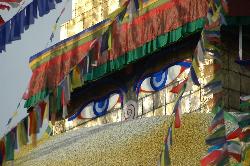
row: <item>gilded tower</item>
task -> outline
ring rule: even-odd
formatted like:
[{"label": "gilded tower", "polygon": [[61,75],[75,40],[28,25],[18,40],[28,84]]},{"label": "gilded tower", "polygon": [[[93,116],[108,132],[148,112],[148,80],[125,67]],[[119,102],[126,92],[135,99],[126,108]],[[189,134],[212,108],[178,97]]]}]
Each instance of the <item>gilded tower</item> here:
[{"label": "gilded tower", "polygon": [[83,30],[88,28],[107,18],[110,13],[111,13],[119,7],[119,0],[72,0],[72,19],[68,21],[61,25],[60,38],[62,40],[72,36],[82,31]]}]

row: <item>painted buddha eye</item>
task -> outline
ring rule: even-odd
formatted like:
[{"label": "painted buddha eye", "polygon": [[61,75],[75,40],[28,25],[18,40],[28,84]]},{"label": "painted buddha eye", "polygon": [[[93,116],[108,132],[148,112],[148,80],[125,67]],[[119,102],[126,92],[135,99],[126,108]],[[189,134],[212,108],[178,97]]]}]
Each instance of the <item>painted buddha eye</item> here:
[{"label": "painted buddha eye", "polygon": [[[97,100],[93,101],[86,105],[82,107],[75,117],[75,118],[77,117],[80,119],[90,119],[101,116],[105,115],[105,114],[116,106],[120,103],[121,105],[122,101],[122,94],[120,93],[113,93]],[[72,118],[68,120],[73,120]]]},{"label": "painted buddha eye", "polygon": [[162,90],[163,89],[175,80],[179,76],[185,71],[188,71],[191,65],[191,62],[187,61],[182,61],[184,62],[178,62],[174,64],[168,66],[163,69],[162,70],[155,73],[153,73],[144,77],[137,83],[136,90],[137,96],[140,92],[149,93]]}]

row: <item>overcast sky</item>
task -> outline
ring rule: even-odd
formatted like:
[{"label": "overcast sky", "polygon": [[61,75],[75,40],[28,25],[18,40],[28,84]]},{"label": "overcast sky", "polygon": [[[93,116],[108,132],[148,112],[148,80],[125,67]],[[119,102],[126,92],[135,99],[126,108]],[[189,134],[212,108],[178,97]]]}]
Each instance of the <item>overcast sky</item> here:
[{"label": "overcast sky", "polygon": [[[29,80],[31,76],[31,70],[28,65],[29,57],[45,49],[46,44],[49,40],[52,28],[55,23],[56,18],[59,16],[62,9],[65,6],[66,0],[63,0],[61,3],[56,5],[56,9],[53,10],[48,14],[35,20],[35,24],[31,25],[21,36],[21,40],[15,41],[10,44],[6,45],[6,52],[0,53],[0,138],[9,130],[14,126],[22,119],[27,115],[26,111],[23,107],[24,102],[22,102],[20,107],[18,111],[18,115],[13,119],[9,127],[7,129],[6,125],[9,119],[15,111],[19,101],[21,99],[22,95],[27,87]],[[71,0],[68,4],[64,13],[59,22],[61,26],[61,24],[71,19],[71,10],[72,7]],[[0,14],[6,21],[13,16],[17,9],[15,10],[10,10],[9,12],[0,10]],[[60,28],[58,28],[53,41],[50,45],[56,44],[59,40],[59,34]],[[33,0],[26,0],[25,6],[26,5]]]}]

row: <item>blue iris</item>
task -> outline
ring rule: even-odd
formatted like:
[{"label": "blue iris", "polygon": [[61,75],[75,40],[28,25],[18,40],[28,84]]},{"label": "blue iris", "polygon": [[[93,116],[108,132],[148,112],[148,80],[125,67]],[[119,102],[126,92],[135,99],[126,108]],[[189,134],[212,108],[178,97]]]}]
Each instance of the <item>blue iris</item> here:
[{"label": "blue iris", "polygon": [[102,116],[102,115],[106,114],[109,104],[109,98],[106,98],[106,99],[94,102],[93,110],[94,114],[98,117],[98,116]]},{"label": "blue iris", "polygon": [[162,71],[158,72],[152,75],[150,79],[150,83],[152,88],[156,91],[163,90],[161,89],[165,88],[165,84],[167,79],[167,72],[165,71]]}]

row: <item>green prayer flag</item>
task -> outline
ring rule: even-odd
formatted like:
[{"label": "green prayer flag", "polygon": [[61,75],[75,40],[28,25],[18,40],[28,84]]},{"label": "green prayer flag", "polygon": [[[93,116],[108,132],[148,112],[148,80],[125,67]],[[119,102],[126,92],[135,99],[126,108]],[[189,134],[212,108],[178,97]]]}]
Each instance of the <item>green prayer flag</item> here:
[{"label": "green prayer flag", "polygon": [[248,119],[238,122],[240,128],[244,128],[250,125],[250,119]]},{"label": "green prayer flag", "polygon": [[55,107],[57,107],[56,100],[56,96],[52,93],[50,93],[49,98],[49,113],[51,113],[56,112],[57,108]]},{"label": "green prayer flag", "polygon": [[225,136],[225,132],[226,130],[225,125],[222,126],[214,132],[214,133],[207,137],[209,138],[206,139],[211,139]]},{"label": "green prayer flag", "polygon": [[248,101],[240,103],[240,110],[243,111],[250,111],[250,102],[246,102]]},{"label": "green prayer flag", "polygon": [[63,87],[59,86],[58,85],[57,90],[56,104],[57,106],[57,112],[62,112],[62,101],[61,103],[62,99],[61,101],[62,95],[62,88]]},{"label": "green prayer flag", "polygon": [[211,112],[216,115],[222,108],[220,104],[220,102],[216,104],[213,108]]},{"label": "green prayer flag", "polygon": [[231,114],[225,111],[224,112],[224,119],[231,122],[235,124],[238,124],[237,118],[235,117]]},{"label": "green prayer flag", "polygon": [[49,135],[51,135],[52,131],[52,129],[50,125],[49,124],[46,130],[46,133]]},{"label": "green prayer flag", "polygon": [[11,133],[10,131],[6,136],[5,139],[5,143],[6,149],[5,147],[6,151],[6,161],[14,160],[14,147],[12,138]]},{"label": "green prayer flag", "polygon": [[161,155],[161,160],[160,164],[161,162],[160,166],[169,166],[170,164],[170,159],[168,145],[166,144],[164,144],[163,149]]}]

